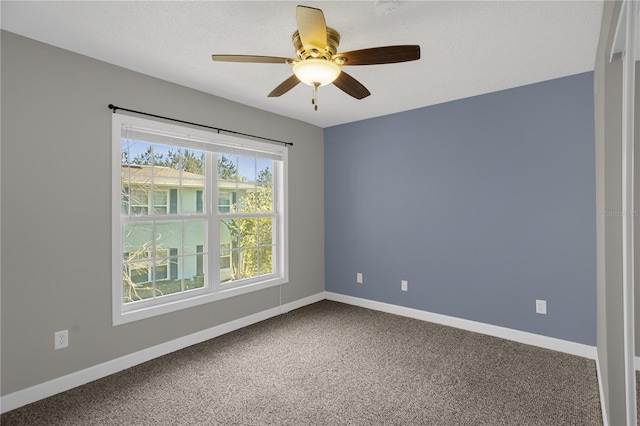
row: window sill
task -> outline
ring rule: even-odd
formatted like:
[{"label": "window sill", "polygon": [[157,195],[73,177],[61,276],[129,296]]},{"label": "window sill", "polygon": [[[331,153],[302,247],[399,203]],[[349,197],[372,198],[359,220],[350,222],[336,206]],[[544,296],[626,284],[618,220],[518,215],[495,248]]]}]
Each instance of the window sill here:
[{"label": "window sill", "polygon": [[113,314],[113,326],[116,326],[184,309],[256,291],[287,283],[286,277],[277,277],[272,279],[255,283],[249,283],[245,285],[228,288],[219,289],[218,291],[202,293],[188,298],[168,301],[162,304],[156,304],[126,311],[122,311],[120,306],[116,307]]}]

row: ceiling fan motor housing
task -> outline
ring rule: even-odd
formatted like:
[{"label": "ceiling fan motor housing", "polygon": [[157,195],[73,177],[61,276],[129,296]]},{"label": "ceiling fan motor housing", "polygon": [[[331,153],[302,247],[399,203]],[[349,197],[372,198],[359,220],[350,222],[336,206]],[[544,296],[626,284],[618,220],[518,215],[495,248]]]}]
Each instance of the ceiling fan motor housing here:
[{"label": "ceiling fan motor housing", "polygon": [[304,60],[313,58],[331,60],[333,56],[337,53],[337,49],[340,42],[340,36],[338,32],[331,28],[327,28],[327,40],[324,52],[316,52],[314,49],[306,50],[303,45],[298,30],[293,34],[292,39],[293,45],[297,56],[300,60]]}]

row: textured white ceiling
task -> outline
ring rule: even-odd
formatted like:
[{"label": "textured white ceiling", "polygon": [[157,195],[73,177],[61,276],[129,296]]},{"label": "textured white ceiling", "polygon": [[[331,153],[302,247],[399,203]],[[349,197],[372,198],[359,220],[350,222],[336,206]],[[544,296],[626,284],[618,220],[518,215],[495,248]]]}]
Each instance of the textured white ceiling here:
[{"label": "textured white ceiling", "polygon": [[[396,10],[384,15],[377,14],[373,1],[197,1],[121,1],[109,2],[87,1],[48,2],[2,0],[1,5],[1,25],[2,29],[143,73],[255,107],[324,127],[350,122],[593,70],[602,14],[603,1],[395,1]],[[279,98],[267,98],[267,93],[292,74],[290,66],[282,64],[259,64],[212,62],[210,54],[247,54],[295,57],[291,36],[296,29],[295,10],[298,3],[322,9],[328,25],[341,34],[340,51],[399,44],[420,44],[422,57],[419,61],[387,65],[344,67],[346,71],[366,86],[373,95],[357,101],[333,86],[319,88],[319,111],[314,111],[311,104],[311,87],[301,84]]]}]

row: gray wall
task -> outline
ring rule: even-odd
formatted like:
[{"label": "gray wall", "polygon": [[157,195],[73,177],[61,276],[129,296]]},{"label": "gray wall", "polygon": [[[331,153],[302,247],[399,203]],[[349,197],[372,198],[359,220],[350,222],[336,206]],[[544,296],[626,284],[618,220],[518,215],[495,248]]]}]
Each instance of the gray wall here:
[{"label": "gray wall", "polygon": [[[324,291],[323,223],[323,132],[320,128],[201,93],[8,33],[1,32],[2,112],[1,147],[2,217],[1,388],[4,395],[232,320],[277,306],[280,296],[277,287],[115,327],[111,326],[111,258],[110,178],[111,111],[106,108],[110,102],[124,107],[294,142],[290,151],[289,178],[290,282],[282,288],[283,304]],[[63,329],[70,329],[70,348],[53,351],[53,333]]]},{"label": "gray wall", "polygon": [[[596,345],[596,247],[593,102],[593,72],[568,77],[387,116],[325,129],[325,231],[326,290],[549,336],[590,345]],[[535,299],[547,299],[548,315],[535,314]],[[400,280],[409,280],[409,292],[400,292]],[[356,284],[356,272],[364,273],[364,284]]]}]

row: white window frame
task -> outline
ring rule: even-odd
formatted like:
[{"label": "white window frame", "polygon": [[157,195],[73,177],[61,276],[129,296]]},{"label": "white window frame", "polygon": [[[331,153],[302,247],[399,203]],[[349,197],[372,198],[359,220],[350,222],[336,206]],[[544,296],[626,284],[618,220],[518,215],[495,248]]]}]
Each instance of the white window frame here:
[{"label": "white window frame", "polygon": [[[288,279],[288,199],[287,148],[283,146],[176,125],[116,113],[112,115],[112,317],[114,326],[163,314],[287,283]],[[167,220],[204,220],[207,229],[204,247],[205,257],[204,266],[205,280],[204,287],[170,295],[125,304],[123,300],[122,270],[123,266],[122,237],[122,225],[131,220],[152,219],[163,215],[153,215],[150,208],[149,215],[142,218],[124,215],[121,211],[121,150],[122,128],[129,126],[174,139],[174,145],[206,151],[206,184],[204,190],[204,213],[166,215]],[[256,156],[276,156],[281,159],[274,161],[274,240],[275,250],[272,274],[220,284],[220,259],[219,220],[229,216],[218,211],[217,176],[217,165],[216,156],[218,152],[243,155],[251,151],[257,152]],[[247,217],[259,217],[260,214],[247,214]]]}]

